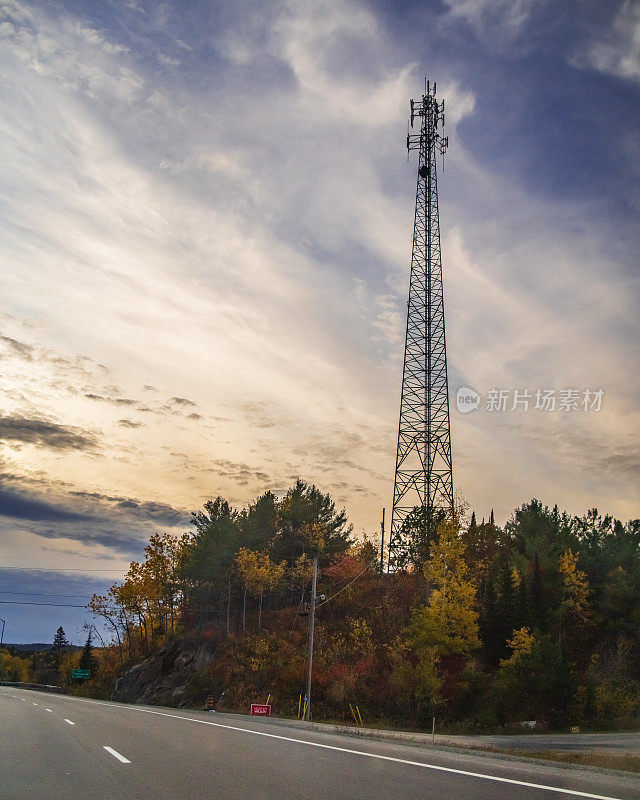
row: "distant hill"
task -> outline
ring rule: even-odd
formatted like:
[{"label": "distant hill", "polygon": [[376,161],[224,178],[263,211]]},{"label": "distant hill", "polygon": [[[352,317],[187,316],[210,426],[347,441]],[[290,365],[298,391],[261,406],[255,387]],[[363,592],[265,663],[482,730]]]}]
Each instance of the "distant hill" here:
[{"label": "distant hill", "polygon": [[[36,652],[48,650],[52,647],[52,643],[19,643],[15,644],[6,642],[1,646],[4,647],[23,652]],[[74,651],[81,650],[82,647],[75,645],[71,645],[70,650]]]}]

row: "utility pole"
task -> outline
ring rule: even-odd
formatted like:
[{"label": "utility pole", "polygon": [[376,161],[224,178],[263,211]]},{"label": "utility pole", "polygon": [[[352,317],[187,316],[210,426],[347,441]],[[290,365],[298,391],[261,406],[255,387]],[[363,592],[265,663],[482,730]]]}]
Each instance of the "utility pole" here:
[{"label": "utility pole", "polygon": [[435,85],[425,81],[425,90],[419,101],[410,101],[410,124],[419,123],[419,133],[412,131],[407,134],[407,149],[418,153],[416,199],[400,412],[393,503],[388,549],[390,568],[402,568],[409,540],[418,533],[428,541],[430,529],[439,514],[452,512],[454,503],[452,470],[443,288],[436,167],[436,157],[446,151],[449,141],[441,132],[444,125],[444,101],[437,101]]},{"label": "utility pole", "polygon": [[381,538],[380,561],[380,570],[382,574],[384,571],[384,544],[385,522],[385,509],[384,506],[382,510],[381,531]]},{"label": "utility pole", "polygon": [[2,621],[2,630],[0,634],[0,646],[3,642],[3,638],[5,625],[5,620],[1,618],[0,619],[1,623]]},{"label": "utility pole", "polygon": [[313,658],[314,633],[316,598],[317,577],[318,565],[318,554],[314,556],[311,596],[309,632],[309,648],[307,674],[306,703],[305,720],[311,721],[311,685]]}]

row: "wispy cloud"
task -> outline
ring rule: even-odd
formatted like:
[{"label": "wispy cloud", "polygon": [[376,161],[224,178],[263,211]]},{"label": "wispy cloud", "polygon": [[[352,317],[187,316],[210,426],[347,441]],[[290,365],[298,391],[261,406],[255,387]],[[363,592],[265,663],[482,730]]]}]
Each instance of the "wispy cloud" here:
[{"label": "wispy cloud", "polygon": [[620,6],[612,21],[610,29],[599,35],[583,56],[574,59],[575,63],[583,63],[599,71],[634,81],[640,81],[640,5],[633,0],[625,0]]}]

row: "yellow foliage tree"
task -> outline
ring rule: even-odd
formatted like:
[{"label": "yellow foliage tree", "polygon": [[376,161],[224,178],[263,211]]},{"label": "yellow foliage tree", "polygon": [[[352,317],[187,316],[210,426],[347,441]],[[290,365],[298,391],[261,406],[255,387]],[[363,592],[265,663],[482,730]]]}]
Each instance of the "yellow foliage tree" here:
[{"label": "yellow foliage tree", "polygon": [[300,527],[299,534],[300,538],[308,545],[312,552],[314,551],[319,553],[323,551],[326,543],[326,531],[324,525],[317,523],[305,523]]},{"label": "yellow foliage tree", "polygon": [[12,655],[6,650],[0,650],[0,679],[9,682],[29,682],[30,678],[30,662],[28,658],[22,658],[18,656]]},{"label": "yellow foliage tree", "polygon": [[524,656],[530,655],[536,642],[536,638],[530,631],[528,627],[523,627],[513,631],[513,635],[507,642],[507,646],[513,651],[509,658],[500,660],[500,668],[514,667],[522,660]]},{"label": "yellow foliage tree", "polygon": [[427,647],[422,649],[417,659],[405,640],[400,637],[389,649],[389,655],[392,668],[389,682],[391,687],[401,696],[409,700],[409,706],[415,704],[416,713],[420,715],[425,705],[430,712],[435,711],[442,699],[442,679],[438,671],[439,658],[435,647]]},{"label": "yellow foliage tree", "polygon": [[454,520],[446,520],[441,524],[439,541],[432,546],[430,558],[424,569],[427,579],[434,587],[427,605],[419,608],[414,612],[411,624],[405,630],[407,641],[416,653],[433,649],[438,656],[453,654],[465,655],[480,646],[478,616],[475,606],[476,590],[469,577],[469,569],[465,559],[465,545],[460,535],[458,523]]},{"label": "yellow foliage tree", "polygon": [[560,557],[559,569],[563,582],[563,594],[562,611],[568,613],[575,623],[584,624],[589,621],[590,615],[589,595],[590,590],[586,574],[577,567],[578,556],[569,549]]},{"label": "yellow foliage tree", "polygon": [[304,588],[311,579],[313,568],[313,562],[304,552],[294,563],[288,572],[289,580],[292,587],[297,588]]},{"label": "yellow foliage tree", "polygon": [[128,646],[129,656],[134,654],[134,631],[138,632],[139,645],[146,651],[151,643],[160,644],[166,632],[174,629],[178,622],[178,596],[176,574],[181,555],[188,540],[188,536],[175,537],[167,533],[155,533],[145,549],[145,559],[141,562],[132,561],[123,583],[111,585],[106,595],[94,595],[87,607],[94,615],[103,617],[115,635],[120,651],[122,647],[122,633]]},{"label": "yellow foliage tree", "polygon": [[286,562],[274,563],[267,553],[240,548],[236,556],[236,566],[244,585],[245,591],[243,609],[243,631],[246,630],[246,592],[259,596],[259,606],[258,627],[259,631],[261,627],[262,608],[264,592],[275,588],[283,579],[285,574]]}]

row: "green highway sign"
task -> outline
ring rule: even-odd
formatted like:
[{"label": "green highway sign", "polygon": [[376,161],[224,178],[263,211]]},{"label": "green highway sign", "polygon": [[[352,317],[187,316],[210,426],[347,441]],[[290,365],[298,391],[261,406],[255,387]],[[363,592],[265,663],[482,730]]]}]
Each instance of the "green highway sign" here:
[{"label": "green highway sign", "polygon": [[88,679],[90,676],[90,669],[74,669],[72,675],[73,679]]}]

